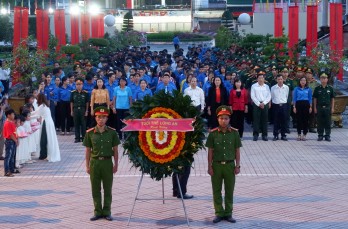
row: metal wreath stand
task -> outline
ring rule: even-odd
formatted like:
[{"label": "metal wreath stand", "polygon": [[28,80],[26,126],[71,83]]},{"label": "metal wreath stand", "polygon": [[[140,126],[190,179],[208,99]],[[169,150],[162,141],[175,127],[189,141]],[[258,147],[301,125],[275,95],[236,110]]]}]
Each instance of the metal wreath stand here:
[{"label": "metal wreath stand", "polygon": [[[133,213],[135,206],[137,200],[141,200],[139,201],[146,200],[162,200],[163,202],[163,204],[165,204],[165,200],[176,200],[179,198],[165,198],[164,195],[164,180],[162,177],[162,198],[138,198],[139,193],[142,182],[143,181],[144,173],[142,173],[137,189],[136,196],[135,196],[131,212],[129,217],[128,220],[127,226],[129,226]],[[180,193],[182,204],[186,219],[188,228],[190,226],[188,217],[184,201],[182,193],[181,186],[179,180],[178,174],[175,174],[177,181]]]}]

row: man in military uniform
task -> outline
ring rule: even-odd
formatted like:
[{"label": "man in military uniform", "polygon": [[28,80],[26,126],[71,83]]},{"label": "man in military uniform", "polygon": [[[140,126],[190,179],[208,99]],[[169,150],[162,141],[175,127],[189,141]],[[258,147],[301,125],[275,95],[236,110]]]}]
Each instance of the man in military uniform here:
[{"label": "man in military uniform", "polygon": [[[319,74],[321,85],[317,86],[314,91],[313,95],[314,101],[314,112],[317,116],[317,123],[318,141],[322,141],[325,136],[325,141],[331,141],[330,135],[331,133],[331,115],[334,110],[334,99],[335,93],[332,86],[328,85],[328,75],[326,72],[322,72]],[[323,134],[325,130],[325,135]]]},{"label": "man in military uniform", "polygon": [[[223,105],[217,108],[216,112],[218,120],[219,126],[210,132],[206,144],[208,148],[208,173],[211,177],[213,193],[213,198],[216,218],[212,222],[217,223],[224,219],[234,224],[237,221],[232,217],[233,205],[233,195],[235,183],[235,175],[240,174],[240,147],[242,146],[238,131],[237,129],[232,128],[229,124],[232,111],[228,106]],[[223,207],[222,194],[222,183],[224,183],[225,197],[225,208]]]},{"label": "man in military uniform", "polygon": [[[83,85],[83,79],[79,78],[75,79],[76,88],[77,89],[72,91],[70,99],[71,115],[73,117],[75,130],[75,143],[79,142],[84,138],[86,130],[86,118],[88,115],[88,108],[89,96],[87,91],[83,90],[82,91]],[[82,138],[79,137],[82,136]]]},{"label": "man in military uniform", "polygon": [[[113,179],[113,173],[116,173],[118,168],[118,145],[121,143],[115,130],[105,125],[108,119],[109,111],[107,107],[97,107],[94,111],[97,124],[95,127],[88,130],[84,139],[83,144],[86,148],[86,170],[89,175],[90,173],[90,178],[92,190],[92,194],[94,205],[94,216],[89,220],[94,221],[103,218],[109,221],[114,220],[111,216],[112,189]],[[103,184],[104,196],[104,206],[102,206],[101,184]],[[114,157],[114,162],[113,164],[112,157]]]},{"label": "man in military uniform", "polygon": [[[313,95],[315,88],[320,85],[314,77],[314,70],[310,68],[307,68],[306,71],[306,75],[308,87],[311,88],[312,92],[312,96]],[[314,112],[311,112],[309,118],[309,132],[312,133],[317,133],[316,129],[316,116]],[[312,105],[314,102],[314,101],[312,101]],[[314,98],[312,99],[314,100]]]}]

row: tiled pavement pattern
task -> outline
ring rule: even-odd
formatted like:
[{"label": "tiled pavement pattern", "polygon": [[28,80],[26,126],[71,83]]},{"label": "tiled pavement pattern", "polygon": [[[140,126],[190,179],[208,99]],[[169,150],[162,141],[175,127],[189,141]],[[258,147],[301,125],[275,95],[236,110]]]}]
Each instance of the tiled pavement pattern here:
[{"label": "tiled pavement pattern", "polygon": [[[348,228],[348,129],[333,129],[332,142],[316,142],[316,134],[309,134],[307,142],[296,142],[294,131],[289,135],[289,142],[277,141],[263,141],[253,142],[250,130],[246,131],[242,151],[242,172],[237,179],[235,194],[234,216],[238,221],[233,225],[225,221],[214,225],[211,221],[214,214],[210,179],[206,172],[207,168],[207,152],[202,150],[196,156],[188,186],[188,192],[196,197],[185,202],[192,228]],[[0,163],[0,228],[163,228],[188,228],[180,200],[168,200],[163,205],[161,200],[145,201],[137,201],[131,224],[127,227],[127,221],[133,202],[140,175],[128,162],[127,157],[120,154],[119,170],[114,179],[112,213],[115,220],[111,222],[104,220],[89,222],[93,210],[89,179],[85,172],[84,149],[81,144],[74,144],[72,136],[59,136],[62,158],[62,162],[52,163],[41,161],[24,167],[21,174],[13,178],[3,177],[3,162]],[[162,194],[161,184],[145,176],[139,198],[160,198]],[[165,194],[166,198],[171,198],[171,178],[164,179]]]}]

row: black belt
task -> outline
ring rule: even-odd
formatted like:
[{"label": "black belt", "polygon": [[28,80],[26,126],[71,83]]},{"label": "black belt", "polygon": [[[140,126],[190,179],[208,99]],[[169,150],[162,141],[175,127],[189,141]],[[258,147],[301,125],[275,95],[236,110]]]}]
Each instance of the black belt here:
[{"label": "black belt", "polygon": [[274,105],[282,106],[288,104],[286,103],[278,103],[280,104],[276,104]]},{"label": "black belt", "polygon": [[93,159],[98,160],[110,160],[111,158],[111,156],[106,156],[108,157],[105,156],[103,157],[93,157]]},{"label": "black belt", "polygon": [[235,161],[233,160],[228,160],[224,161],[213,161],[220,164],[225,164],[230,163]]}]

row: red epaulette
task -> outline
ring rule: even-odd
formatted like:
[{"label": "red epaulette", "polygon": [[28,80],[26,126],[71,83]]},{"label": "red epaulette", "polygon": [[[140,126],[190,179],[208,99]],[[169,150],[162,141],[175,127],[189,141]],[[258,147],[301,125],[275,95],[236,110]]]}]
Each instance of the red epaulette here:
[{"label": "red epaulette", "polygon": [[229,127],[230,130],[233,131],[231,130],[238,131],[238,129],[231,127]]},{"label": "red epaulette", "polygon": [[117,130],[109,126],[106,126],[110,129],[115,131]]},{"label": "red epaulette", "polygon": [[94,127],[89,129],[85,132],[89,132],[94,130],[96,128]]},{"label": "red epaulette", "polygon": [[210,132],[213,132],[218,130],[220,128],[217,127],[215,128],[210,130]]}]

